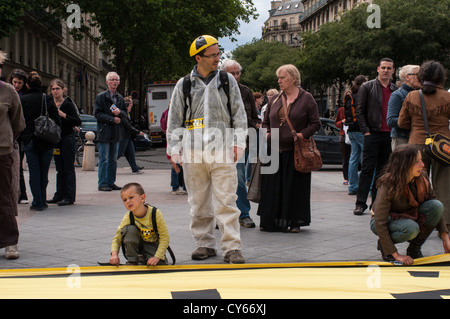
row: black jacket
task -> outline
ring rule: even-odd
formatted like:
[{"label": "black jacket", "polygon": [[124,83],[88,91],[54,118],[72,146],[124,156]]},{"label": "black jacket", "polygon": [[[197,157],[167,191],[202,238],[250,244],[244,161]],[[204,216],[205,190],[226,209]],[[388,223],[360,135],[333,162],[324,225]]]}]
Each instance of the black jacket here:
[{"label": "black jacket", "polygon": [[[114,116],[111,111],[110,108],[114,103],[109,96],[108,91],[104,91],[98,95],[95,101],[95,105],[94,114],[97,120],[97,140],[100,142],[118,142],[121,138],[121,124],[114,124]],[[117,94],[117,102],[114,104],[121,110],[122,114],[118,117],[126,116],[126,106],[123,97],[119,94]]]},{"label": "black jacket", "polygon": [[[34,133],[35,131],[35,127],[34,120],[38,118],[41,114],[42,100],[43,94],[41,88],[31,88],[28,92],[20,97],[22,105],[24,115],[26,123],[26,127],[21,136],[24,145],[27,145],[32,139],[34,148],[34,149],[38,151],[43,150],[47,150],[53,148],[54,146],[42,140],[37,138]],[[54,103],[50,103],[47,96],[47,108],[50,119],[51,118],[61,127],[61,120],[58,113],[57,109]]]},{"label": "black jacket", "polygon": [[140,131],[134,127],[133,127],[129,118],[128,115],[124,115],[122,112],[120,116],[121,120],[121,124],[123,128],[123,134],[122,138],[127,139],[131,139],[135,137],[136,135],[140,133]]},{"label": "black jacket", "polygon": [[[67,96],[60,107],[60,110],[66,114],[66,118],[60,117],[61,121],[61,137],[63,137],[74,134],[74,126],[81,126],[81,121],[78,109],[75,103]],[[53,104],[56,108],[52,95],[49,96],[48,104]]]},{"label": "black jacket", "polygon": [[[357,120],[360,126],[361,133],[374,132],[379,132],[381,127],[382,113],[382,91],[381,84],[377,78],[364,83],[359,89],[358,93],[356,111],[355,111]],[[395,91],[398,88],[392,83],[390,83],[391,91]]]}]

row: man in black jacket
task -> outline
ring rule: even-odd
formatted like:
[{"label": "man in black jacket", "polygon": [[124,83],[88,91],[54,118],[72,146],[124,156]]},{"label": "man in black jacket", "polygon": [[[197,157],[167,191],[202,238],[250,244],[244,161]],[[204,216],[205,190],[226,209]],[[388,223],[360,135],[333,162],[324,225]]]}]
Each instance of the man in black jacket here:
[{"label": "man in black jacket", "polygon": [[373,181],[372,194],[372,205],[375,201],[376,197],[376,182],[383,167],[388,161],[391,151],[391,144],[390,133],[391,129],[386,123],[387,115],[388,103],[391,93],[397,89],[395,85],[390,81],[394,71],[394,61],[389,58],[382,58],[377,69],[378,77],[363,84],[358,92],[357,105],[355,113],[361,131],[364,135],[364,140],[362,166],[357,193],[357,197],[356,206],[354,212],[355,215],[362,215],[367,207],[366,202]]},{"label": "man in black jacket", "polygon": [[119,190],[122,188],[115,184],[116,176],[118,150],[121,137],[120,116],[126,116],[126,107],[123,97],[116,91],[120,83],[120,78],[116,72],[109,72],[106,77],[108,88],[105,92],[100,93],[95,100],[95,107],[94,114],[97,120],[97,136],[99,156],[98,173],[98,190],[103,191]]}]

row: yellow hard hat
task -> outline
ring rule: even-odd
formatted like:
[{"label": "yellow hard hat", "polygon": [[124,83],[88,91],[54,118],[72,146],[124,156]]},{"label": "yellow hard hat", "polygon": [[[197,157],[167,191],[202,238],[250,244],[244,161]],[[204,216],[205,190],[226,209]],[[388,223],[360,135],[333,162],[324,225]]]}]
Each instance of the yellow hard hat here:
[{"label": "yellow hard hat", "polygon": [[202,35],[195,39],[192,43],[190,47],[190,56],[192,57],[210,46],[218,43],[217,39],[209,35]]}]

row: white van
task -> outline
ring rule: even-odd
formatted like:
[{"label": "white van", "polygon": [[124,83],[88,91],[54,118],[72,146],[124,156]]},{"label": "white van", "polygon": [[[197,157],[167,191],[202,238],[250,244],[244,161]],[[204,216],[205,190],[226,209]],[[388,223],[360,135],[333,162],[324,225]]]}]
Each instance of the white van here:
[{"label": "white van", "polygon": [[149,131],[150,131],[149,136],[153,144],[154,143],[161,143],[165,141],[165,135],[162,130],[160,124],[160,120],[163,112],[168,108],[171,97],[175,86],[177,81],[157,81],[147,84],[147,107],[148,111]]}]

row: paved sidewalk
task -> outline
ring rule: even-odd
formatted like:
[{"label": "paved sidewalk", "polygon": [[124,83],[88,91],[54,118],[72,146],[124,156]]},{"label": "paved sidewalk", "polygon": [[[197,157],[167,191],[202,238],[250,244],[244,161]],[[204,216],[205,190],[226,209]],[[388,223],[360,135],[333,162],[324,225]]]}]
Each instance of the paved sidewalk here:
[{"label": "paved sidewalk", "polygon": [[[75,264],[79,266],[97,266],[97,261],[108,262],[111,242],[117,227],[125,213],[125,209],[121,201],[119,191],[101,192],[97,191],[97,171],[84,171],[77,166],[77,200],[75,205],[60,207],[53,205],[41,212],[31,212],[28,205],[20,204],[18,220],[20,231],[19,248],[20,258],[12,261],[4,259],[4,249],[0,249],[0,269],[39,268],[59,268]],[[243,255],[247,263],[282,263],[336,261],[381,261],[380,255],[376,248],[376,238],[368,228],[370,217],[367,210],[363,216],[353,216],[355,196],[347,195],[347,187],[342,184],[342,171],[334,169],[324,169],[313,173],[312,182],[312,224],[308,227],[303,227],[300,233],[273,233],[261,232],[258,227],[251,229],[241,228],[241,236],[243,244]],[[117,175],[117,184],[121,186],[132,181],[141,183],[146,190],[148,202],[162,210],[169,229],[171,246],[175,253],[178,265],[199,264],[223,264],[222,253],[218,248],[218,256],[204,261],[194,261],[190,259],[191,252],[195,249],[189,229],[190,218],[187,195],[171,195],[170,190],[170,170],[163,165],[156,169],[146,169],[143,175],[131,175],[131,169],[120,163]],[[441,242],[434,233],[424,246],[423,252],[426,256],[444,253]],[[50,199],[55,189],[55,170],[52,166],[49,175],[48,196]],[[251,217],[259,226],[259,218],[256,214],[258,204],[252,203]],[[159,163],[148,158],[145,167],[156,167]],[[220,238],[219,230],[215,230],[218,243]],[[406,246],[398,245],[400,251],[404,252]],[[141,157],[139,164],[146,162],[145,158]],[[121,255],[121,262],[125,260]]]}]

